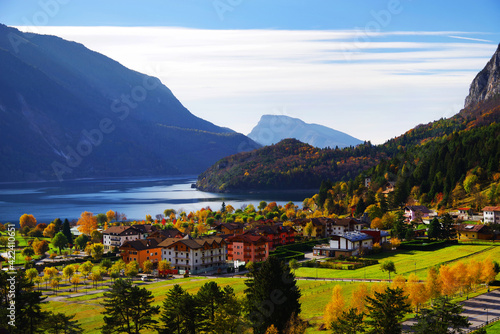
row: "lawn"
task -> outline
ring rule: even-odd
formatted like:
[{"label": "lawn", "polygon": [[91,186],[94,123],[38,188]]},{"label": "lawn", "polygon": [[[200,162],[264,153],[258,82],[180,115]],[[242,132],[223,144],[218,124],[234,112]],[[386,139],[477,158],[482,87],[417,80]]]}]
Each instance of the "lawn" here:
[{"label": "lawn", "polygon": [[497,321],[497,322],[492,325],[491,325],[486,328],[487,330],[487,334],[500,334],[500,321]]},{"label": "lawn", "polygon": [[[302,317],[311,321],[314,326],[308,333],[314,333],[323,315],[324,308],[331,298],[331,290],[337,284],[343,285],[343,293],[346,300],[349,300],[352,293],[359,283],[340,283],[328,281],[303,280],[299,280],[298,283],[302,293],[301,301],[302,305]],[[85,333],[99,333],[98,329],[102,324],[102,314],[103,308],[100,304],[103,300],[103,293],[98,293],[69,298],[64,302],[60,301],[51,301],[44,305],[43,309],[68,314],[76,314],[75,319],[80,322]],[[152,292],[155,298],[155,305],[161,306],[168,290],[172,288],[174,284],[179,284],[186,290],[191,293],[196,293],[203,284],[210,281],[209,279],[201,279],[195,277],[184,279],[177,279],[169,281],[164,281],[142,285]],[[239,297],[243,297],[243,292],[246,287],[244,284],[245,278],[219,278],[215,280],[220,286],[230,285]]]},{"label": "lawn", "polygon": [[[395,263],[397,274],[401,274],[407,276],[414,272],[422,279],[426,279],[428,267],[436,266],[461,259],[470,259],[474,258],[479,260],[488,257],[494,259],[500,257],[500,247],[479,244],[481,245],[453,245],[433,251],[408,251],[386,252],[368,257],[379,260],[379,262],[389,259]],[[389,279],[388,273],[380,271],[380,265],[373,265],[367,267],[354,270],[344,270],[320,268],[312,268],[302,267],[296,270],[296,277],[340,278],[345,279],[351,278],[360,279]],[[391,278],[395,277],[392,274]]]}]

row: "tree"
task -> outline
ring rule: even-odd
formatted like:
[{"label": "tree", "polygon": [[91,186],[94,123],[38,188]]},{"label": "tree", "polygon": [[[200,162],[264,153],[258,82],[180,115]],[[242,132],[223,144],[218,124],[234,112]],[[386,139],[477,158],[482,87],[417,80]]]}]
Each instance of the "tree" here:
[{"label": "tree", "polygon": [[403,290],[398,288],[394,289],[387,287],[384,293],[376,292],[374,293],[374,297],[367,297],[366,300],[367,304],[366,307],[368,311],[365,323],[369,326],[368,334],[399,334],[403,331],[400,323],[406,313],[410,312],[411,310],[407,300],[408,297],[404,295]]},{"label": "tree", "polygon": [[87,261],[83,263],[82,263],[79,268],[80,273],[85,277],[90,273],[93,267],[93,265],[91,261]]},{"label": "tree", "polygon": [[68,243],[68,244],[72,245],[73,243],[73,237],[68,219],[65,219],[63,224],[62,227],[62,233],[66,236]]},{"label": "tree", "polygon": [[363,320],[364,316],[364,313],[358,313],[355,308],[351,308],[347,311],[343,311],[341,315],[335,320],[331,323],[329,327],[332,333],[339,334],[356,334],[365,332]]},{"label": "tree", "polygon": [[137,276],[137,275],[139,271],[139,265],[137,261],[133,260],[128,263],[125,268],[125,275],[131,278]]},{"label": "tree", "polygon": [[[0,328],[7,329],[12,333],[18,334],[33,333],[38,333],[38,329],[48,313],[41,310],[41,305],[46,297],[42,297],[42,293],[33,289],[34,284],[19,271],[14,275],[10,275],[5,271],[0,271],[0,286],[5,287],[9,286],[14,287],[9,289],[5,288],[0,291]],[[14,307],[15,320],[15,327],[8,323],[12,320],[8,316],[12,307]],[[14,306],[10,305],[10,299],[7,295],[11,293],[15,294],[12,299],[15,300]]]},{"label": "tree", "polygon": [[369,291],[368,286],[364,283],[360,283],[357,287],[352,293],[351,302],[351,308],[355,308],[357,313],[360,314],[360,313],[364,313],[366,308],[365,300],[368,295],[369,295]]},{"label": "tree", "polygon": [[236,296],[233,289],[229,286],[225,286],[222,290],[222,302],[216,310],[214,319],[215,321],[214,325],[214,329],[215,333],[239,333],[243,332],[243,322],[241,318],[241,314],[243,310],[243,306]]},{"label": "tree", "polygon": [[86,248],[87,244],[89,241],[89,237],[84,234],[80,234],[75,240],[75,244],[78,249],[83,250]]},{"label": "tree", "polygon": [[108,210],[110,211],[106,212],[107,222],[109,223],[113,221],[116,217],[115,212],[112,210]]},{"label": "tree", "polygon": [[341,316],[344,311],[345,306],[345,302],[344,298],[342,294],[342,289],[340,285],[335,285],[332,290],[332,296],[330,302],[326,306],[323,318],[326,324],[327,328],[331,328],[331,324],[337,320]]},{"label": "tree", "polygon": [[290,259],[289,264],[290,268],[294,271],[295,274],[296,269],[300,268],[298,267],[300,266],[298,261],[295,258],[291,260]]},{"label": "tree", "polygon": [[438,219],[437,217],[436,217],[432,219],[429,225],[427,233],[429,239],[438,239],[442,234],[441,224]]},{"label": "tree", "polygon": [[440,297],[435,300],[430,309],[422,309],[420,313],[416,317],[417,323],[412,328],[416,334],[425,334],[430,333],[437,334],[460,333],[465,333],[462,329],[463,327],[468,328],[470,325],[466,316],[461,316],[460,314],[463,310],[462,305],[451,303],[447,297]]},{"label": "tree", "polygon": [[43,235],[44,237],[53,238],[56,233],[56,228],[55,224],[51,223],[43,230]]},{"label": "tree", "polygon": [[414,272],[409,277],[407,287],[408,297],[411,304],[414,308],[418,311],[419,306],[424,303],[428,299],[426,287],[424,284],[420,284],[419,279]]},{"label": "tree", "polygon": [[72,276],[74,275],[75,271],[74,267],[72,265],[68,265],[64,267],[63,272],[64,278],[65,276],[68,280],[69,283],[70,281]]},{"label": "tree", "polygon": [[151,272],[153,268],[153,263],[151,261],[147,260],[143,262],[143,272],[148,274],[151,273]]},{"label": "tree", "polygon": [[35,239],[32,244],[33,249],[37,255],[42,255],[51,249],[50,248],[49,243],[45,240],[41,240]]},{"label": "tree", "polygon": [[179,334],[184,333],[195,334],[199,318],[198,303],[192,296],[180,287],[177,283],[173,288],[169,290],[163,304],[163,309],[160,320],[163,325],[158,331],[161,334],[174,333]]},{"label": "tree", "polygon": [[104,293],[105,300],[102,304],[105,309],[102,313],[104,315],[103,319],[105,324],[102,328],[102,333],[138,333],[143,329],[153,329],[158,322],[152,317],[159,313],[160,306],[152,306],[154,299],[152,292],[146,289],[135,286],[129,281],[118,279],[114,283],[110,291]]},{"label": "tree", "polygon": [[90,236],[93,231],[97,229],[97,218],[92,214],[94,213],[90,212],[84,211],[81,215],[77,223],[78,229],[80,232],[89,236]]},{"label": "tree", "polygon": [[30,246],[28,246],[23,249],[21,253],[25,258],[27,258],[31,259],[32,257],[35,253],[32,247]]},{"label": "tree", "polygon": [[97,230],[93,230],[91,234],[91,242],[94,243],[101,243],[103,239],[103,234]]},{"label": "tree", "polygon": [[94,243],[93,245],[92,243],[90,250],[92,258],[97,261],[101,259],[104,253],[104,247],[102,243]]},{"label": "tree", "polygon": [[250,321],[255,333],[262,333],[273,323],[279,331],[283,331],[287,322],[293,314],[300,314],[301,306],[299,301],[301,293],[296,283],[295,276],[291,272],[289,267],[276,257],[269,257],[266,261],[262,263],[261,268],[252,270],[252,277],[245,281],[247,288],[245,292],[247,299],[248,320]]},{"label": "tree", "polygon": [[162,260],[158,262],[158,270],[160,275],[160,272],[166,271],[171,269],[171,265],[169,261],[165,260]]},{"label": "tree", "polygon": [[33,215],[29,214],[23,214],[20,218],[20,228],[22,229],[27,226],[31,229],[35,227],[37,222],[36,218]]},{"label": "tree", "polygon": [[434,267],[429,267],[427,273],[427,278],[425,286],[426,288],[426,294],[430,299],[434,299],[440,296],[441,290],[441,282],[439,279],[438,272],[436,268]]},{"label": "tree", "polygon": [[4,247],[4,249],[6,249],[8,244],[8,238],[3,236],[1,237],[0,238],[0,245]]},{"label": "tree", "polygon": [[83,333],[83,330],[76,320],[72,320],[76,315],[66,315],[62,313],[49,313],[46,317],[42,325],[42,329],[47,333],[54,334],[67,334],[65,333],[78,334]]},{"label": "tree", "polygon": [[66,236],[61,232],[58,232],[54,237],[52,240],[52,242],[53,246],[58,248],[59,250],[59,254],[61,254],[62,248],[66,247],[68,243]]},{"label": "tree", "polygon": [[312,222],[308,222],[305,227],[304,230],[304,231],[309,238],[312,235],[314,227]]},{"label": "tree", "polygon": [[62,221],[60,218],[56,218],[55,220],[51,222],[51,223],[55,225],[55,229],[56,233],[61,231],[62,229],[63,222]]},{"label": "tree", "polygon": [[38,276],[38,272],[36,268],[31,268],[27,270],[26,269],[25,275],[27,279],[29,279],[30,282],[34,282],[32,281]]},{"label": "tree", "polygon": [[391,272],[396,273],[396,268],[394,262],[390,260],[386,260],[381,264],[380,269],[385,272],[388,272],[389,276],[389,281],[391,278],[390,279]]},{"label": "tree", "polygon": [[199,323],[198,328],[203,332],[209,333],[214,331],[215,319],[215,315],[216,311],[223,303],[223,293],[221,289],[216,282],[212,281],[206,283],[201,287],[196,296],[197,301],[199,306]]}]

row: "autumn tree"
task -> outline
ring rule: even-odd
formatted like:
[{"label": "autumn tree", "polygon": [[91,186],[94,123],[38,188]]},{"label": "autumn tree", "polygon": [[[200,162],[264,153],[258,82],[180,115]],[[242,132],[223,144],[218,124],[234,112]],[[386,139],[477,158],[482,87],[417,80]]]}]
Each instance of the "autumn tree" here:
[{"label": "autumn tree", "polygon": [[351,303],[351,308],[354,308],[358,314],[365,312],[366,308],[366,306],[365,302],[366,298],[369,294],[369,289],[367,284],[363,283],[362,283],[357,286],[357,288],[352,292]]},{"label": "autumn tree", "polygon": [[153,268],[153,263],[149,260],[147,260],[143,262],[143,272],[147,274],[150,274]]},{"label": "autumn tree", "polygon": [[97,229],[97,220],[93,213],[85,211],[81,215],[77,223],[78,227],[78,230],[82,233],[87,235],[90,236],[93,231]]},{"label": "autumn tree", "polygon": [[442,265],[439,269],[439,280],[441,283],[441,291],[442,295],[448,296],[452,296],[458,289],[458,284],[456,280],[454,275],[454,271],[448,266],[446,265]]},{"label": "autumn tree", "polygon": [[30,260],[33,256],[35,253],[33,249],[33,247],[29,246],[23,249],[21,253],[25,258],[25,259]]},{"label": "autumn tree", "polygon": [[55,224],[51,223],[43,230],[43,235],[44,237],[53,238],[56,233],[56,228]]},{"label": "autumn tree", "polygon": [[53,246],[58,248],[59,250],[59,254],[61,254],[62,248],[64,248],[66,247],[68,242],[67,241],[66,237],[62,232],[58,232],[53,238],[52,240],[52,244]]},{"label": "autumn tree", "polygon": [[340,285],[335,285],[332,290],[332,296],[330,302],[326,306],[323,317],[327,328],[330,328],[332,322],[336,321],[340,315],[341,315],[345,308],[345,302],[344,297],[342,293],[342,289]]},{"label": "autumn tree", "polygon": [[426,287],[425,285],[420,283],[418,278],[416,274],[413,273],[409,276],[407,285],[406,290],[408,294],[408,298],[411,305],[414,308],[418,311],[420,305],[427,301],[428,297]]},{"label": "autumn tree", "polygon": [[441,292],[441,282],[439,278],[438,270],[434,267],[429,267],[427,273],[427,279],[425,285],[426,290],[426,294],[431,300],[436,298],[440,296]]},{"label": "autumn tree", "polygon": [[107,220],[109,224],[111,222],[116,218],[115,213],[113,210],[109,210],[106,214]]},{"label": "autumn tree", "polygon": [[125,268],[125,275],[131,278],[137,276],[137,275],[139,271],[139,265],[137,261],[133,260],[128,263]]},{"label": "autumn tree", "polygon": [[75,269],[72,265],[68,265],[64,267],[63,272],[64,278],[65,276],[68,280],[69,283],[71,279],[71,278],[74,274],[75,273]]},{"label": "autumn tree", "polygon": [[104,253],[104,247],[102,243],[95,243],[91,245],[91,247],[90,252],[93,259],[97,261],[101,259]]},{"label": "autumn tree", "polygon": [[103,234],[97,230],[93,230],[90,236],[91,238],[91,242],[94,243],[101,243],[103,240]]},{"label": "autumn tree", "polygon": [[20,228],[22,229],[26,227],[33,228],[36,226],[37,221],[35,217],[33,215],[29,214],[23,214],[20,218]]}]

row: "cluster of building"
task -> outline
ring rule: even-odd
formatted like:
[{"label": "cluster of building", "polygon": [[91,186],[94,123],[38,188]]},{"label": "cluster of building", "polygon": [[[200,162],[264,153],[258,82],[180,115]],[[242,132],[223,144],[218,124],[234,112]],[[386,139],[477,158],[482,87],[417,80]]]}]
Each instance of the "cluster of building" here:
[{"label": "cluster of building", "polygon": [[[389,241],[389,232],[369,228],[369,223],[352,218],[334,219],[321,217],[306,219],[296,219],[289,224],[277,223],[272,220],[267,220],[246,224],[234,222],[218,224],[215,228],[215,234],[194,238],[175,229],[157,229],[151,225],[112,226],[103,232],[103,242],[105,251],[119,251],[125,263],[136,260],[142,268],[143,263],[149,259],[155,267],[160,260],[167,260],[173,269],[186,271],[194,274],[221,270],[227,267],[228,262],[246,263],[250,261],[257,262],[266,260],[272,250],[279,246],[294,243],[297,235],[319,238],[329,238],[329,243],[316,246],[313,250],[314,254],[333,257],[359,255],[362,250],[369,250],[377,243],[381,245]],[[457,229],[458,239],[490,239],[494,236],[489,226],[482,224],[458,224]],[[434,215],[432,211],[423,206],[407,206],[404,211],[408,222],[417,219],[427,220],[432,219]],[[483,208],[483,219],[485,223],[500,223],[500,206]],[[460,208],[455,218],[472,217],[473,213],[469,208]]]}]

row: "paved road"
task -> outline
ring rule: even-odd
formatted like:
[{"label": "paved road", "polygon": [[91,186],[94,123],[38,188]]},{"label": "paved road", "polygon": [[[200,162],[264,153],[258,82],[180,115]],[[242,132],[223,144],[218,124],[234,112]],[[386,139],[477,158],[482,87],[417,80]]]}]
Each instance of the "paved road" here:
[{"label": "paved road", "polygon": [[[500,316],[500,289],[492,291],[459,303],[465,308],[461,315],[467,316],[470,323],[471,323],[470,328],[474,328],[481,325],[491,322],[491,320]],[[412,319],[403,322],[403,328],[406,333],[411,333],[410,326],[416,322]]]}]

